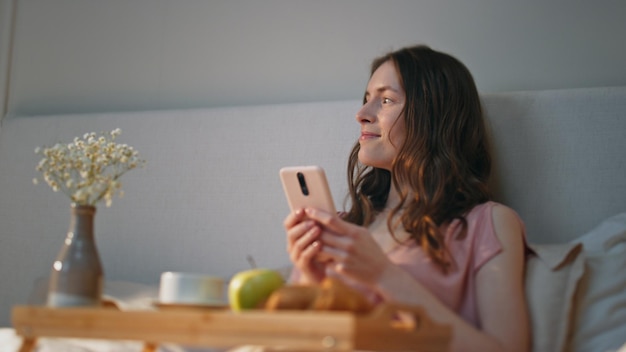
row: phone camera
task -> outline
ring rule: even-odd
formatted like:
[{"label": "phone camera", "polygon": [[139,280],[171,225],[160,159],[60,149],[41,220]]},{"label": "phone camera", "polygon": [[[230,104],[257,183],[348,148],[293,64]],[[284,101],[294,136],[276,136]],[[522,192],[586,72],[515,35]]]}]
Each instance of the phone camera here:
[{"label": "phone camera", "polygon": [[310,195],[309,194],[308,186],[307,186],[305,178],[303,173],[302,172],[298,172],[297,175],[298,180],[302,193],[306,196]]}]

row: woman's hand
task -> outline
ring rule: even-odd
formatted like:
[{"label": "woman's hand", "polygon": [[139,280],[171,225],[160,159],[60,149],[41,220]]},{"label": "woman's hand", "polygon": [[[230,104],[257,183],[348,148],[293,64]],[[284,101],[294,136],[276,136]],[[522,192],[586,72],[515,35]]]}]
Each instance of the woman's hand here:
[{"label": "woman's hand", "polygon": [[391,264],[388,258],[366,228],[342,220],[338,215],[307,207],[304,211],[304,216],[318,224],[323,231],[316,230],[317,242],[321,242],[320,255],[331,260],[326,265],[332,265],[334,270],[339,273],[350,277],[375,289],[382,274]]},{"label": "woman's hand", "polygon": [[294,266],[300,271],[302,283],[320,283],[325,277],[325,265],[317,259],[322,247],[320,240],[322,229],[313,220],[307,219],[303,209],[299,209],[290,213],[285,219],[283,224],[287,234],[287,251]]}]

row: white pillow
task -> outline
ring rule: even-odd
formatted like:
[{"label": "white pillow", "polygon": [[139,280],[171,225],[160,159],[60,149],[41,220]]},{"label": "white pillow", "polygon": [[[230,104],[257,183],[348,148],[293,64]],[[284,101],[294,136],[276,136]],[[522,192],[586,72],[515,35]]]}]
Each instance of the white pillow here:
[{"label": "white pillow", "polygon": [[622,213],[606,220],[587,234],[573,242],[583,243],[586,259],[586,271],[581,281],[575,300],[575,312],[570,350],[574,352],[594,351],[615,351],[626,343],[626,213]]},{"label": "white pillow", "polygon": [[577,285],[582,276],[584,269],[584,258],[582,254],[582,245],[566,243],[567,244],[529,245],[534,254],[527,259],[525,287],[530,319],[532,336],[532,351],[539,352],[559,352],[565,350],[568,336],[571,329],[570,318],[573,311],[574,296]]}]

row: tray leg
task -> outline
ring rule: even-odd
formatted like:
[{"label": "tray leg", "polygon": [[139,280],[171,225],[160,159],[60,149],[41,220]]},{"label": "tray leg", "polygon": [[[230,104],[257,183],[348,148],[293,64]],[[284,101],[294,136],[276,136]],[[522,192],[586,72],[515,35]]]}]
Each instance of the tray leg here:
[{"label": "tray leg", "polygon": [[154,343],[145,342],[144,345],[142,352],[156,352],[158,347],[158,345]]},{"label": "tray leg", "polygon": [[37,338],[33,337],[24,337],[21,345],[19,349],[19,352],[32,352],[37,342]]}]

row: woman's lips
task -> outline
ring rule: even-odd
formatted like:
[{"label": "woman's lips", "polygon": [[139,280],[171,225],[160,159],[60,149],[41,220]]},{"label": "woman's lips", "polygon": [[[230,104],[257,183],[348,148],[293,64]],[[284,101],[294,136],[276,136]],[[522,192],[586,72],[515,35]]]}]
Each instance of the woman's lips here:
[{"label": "woman's lips", "polygon": [[377,138],[381,137],[380,136],[380,135],[375,133],[369,132],[361,132],[361,134],[359,140],[367,140]]}]

